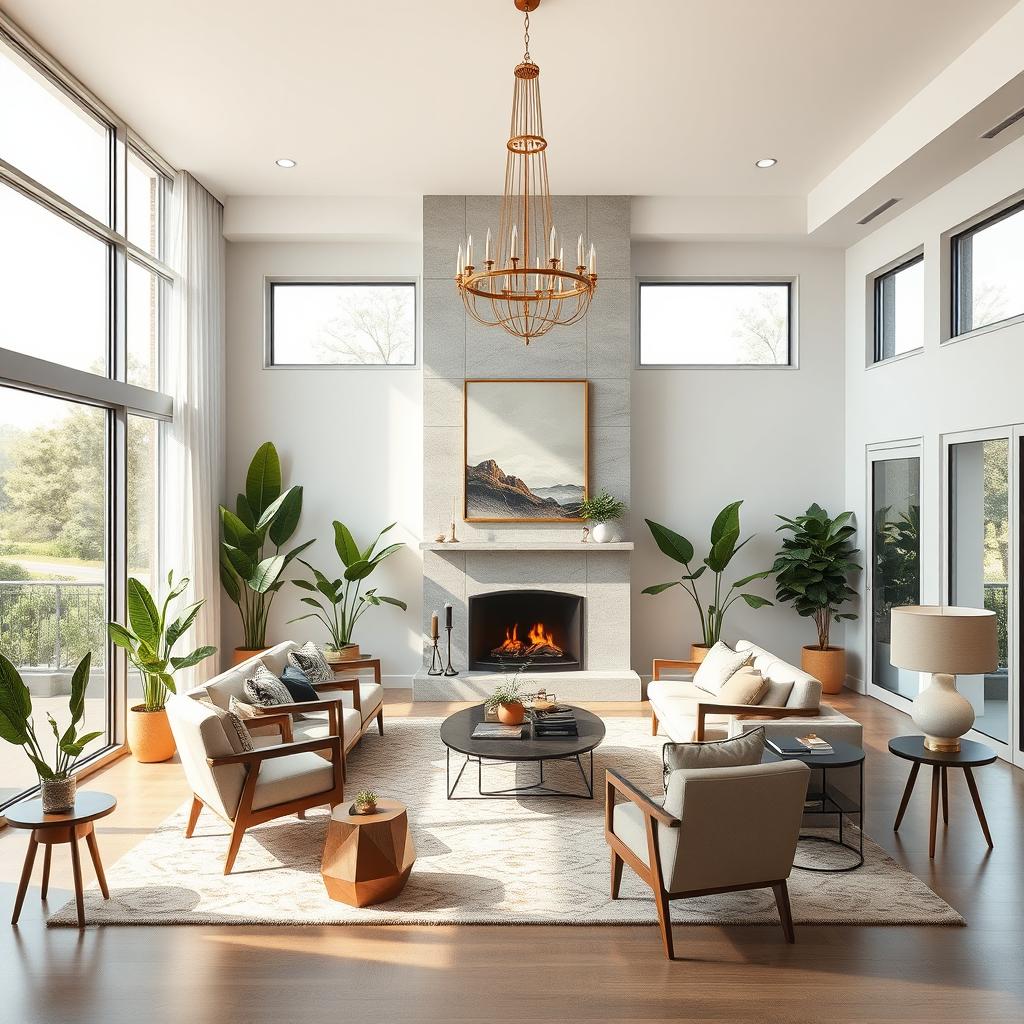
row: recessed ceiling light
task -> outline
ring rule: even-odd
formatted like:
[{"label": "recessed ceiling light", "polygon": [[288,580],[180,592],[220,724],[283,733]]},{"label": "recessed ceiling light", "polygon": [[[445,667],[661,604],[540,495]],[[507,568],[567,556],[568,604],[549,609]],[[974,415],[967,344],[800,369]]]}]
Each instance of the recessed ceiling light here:
[{"label": "recessed ceiling light", "polygon": [[775,166],[778,162],[776,158],[763,158],[756,161],[755,166],[759,168],[769,168]]},{"label": "recessed ceiling light", "polygon": [[294,159],[286,158],[276,159],[276,165],[282,168],[292,168],[298,164]]}]

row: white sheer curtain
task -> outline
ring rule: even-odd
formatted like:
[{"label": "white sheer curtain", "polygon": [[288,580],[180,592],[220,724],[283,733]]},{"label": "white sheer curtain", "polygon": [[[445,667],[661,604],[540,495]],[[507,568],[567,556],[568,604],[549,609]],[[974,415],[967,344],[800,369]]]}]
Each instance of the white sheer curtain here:
[{"label": "white sheer curtain", "polygon": [[[173,292],[168,351],[169,389],[174,398],[173,421],[168,432],[164,510],[166,567],[191,578],[194,586],[184,596],[190,600],[207,599],[193,627],[182,643],[182,654],[202,644],[220,645],[220,591],[218,561],[219,528],[217,506],[223,492],[225,436],[225,351],[223,207],[187,172],[179,172],[174,181],[169,224],[170,262],[179,277]],[[180,684],[195,685],[217,672],[220,654],[180,674]]]}]

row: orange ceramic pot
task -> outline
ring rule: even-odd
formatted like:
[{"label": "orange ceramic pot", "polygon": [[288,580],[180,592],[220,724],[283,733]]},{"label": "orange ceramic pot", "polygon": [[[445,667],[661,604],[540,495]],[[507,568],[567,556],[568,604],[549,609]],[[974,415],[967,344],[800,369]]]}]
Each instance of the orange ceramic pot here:
[{"label": "orange ceramic pot", "polygon": [[690,652],[690,661],[698,664],[702,662],[711,648],[703,643],[691,643]]},{"label": "orange ceramic pot", "polygon": [[232,666],[237,665],[270,649],[266,647],[258,648],[250,648],[236,647],[233,652],[232,659]]},{"label": "orange ceramic pot", "polygon": [[165,710],[146,711],[141,704],[130,709],[127,719],[127,735],[129,748],[136,760],[142,763],[153,763],[165,761],[174,755],[176,747]]},{"label": "orange ceramic pot", "polygon": [[845,648],[831,646],[823,650],[812,645],[802,647],[801,666],[804,671],[821,681],[823,693],[832,695],[840,693],[844,687],[846,672]]},{"label": "orange ceramic pot", "polygon": [[523,704],[519,702],[513,702],[515,703],[499,704],[497,708],[497,713],[499,721],[503,724],[508,725],[519,725],[524,721],[525,715],[525,710]]}]

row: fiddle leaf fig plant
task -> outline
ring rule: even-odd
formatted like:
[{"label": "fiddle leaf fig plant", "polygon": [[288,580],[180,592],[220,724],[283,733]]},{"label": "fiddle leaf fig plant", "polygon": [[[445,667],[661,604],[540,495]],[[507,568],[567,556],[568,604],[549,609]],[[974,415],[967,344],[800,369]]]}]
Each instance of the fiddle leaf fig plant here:
[{"label": "fiddle leaf fig plant", "polygon": [[[719,513],[711,527],[709,553],[695,569],[690,566],[696,556],[694,545],[684,537],[661,524],[645,520],[659,549],[672,560],[683,566],[686,571],[679,579],[647,587],[642,592],[649,595],[656,595],[680,585],[694,602],[698,613],[704,646],[711,647],[720,639],[726,611],[740,598],[753,609],[773,604],[769,600],[744,590],[747,585],[772,575],[770,570],[755,572],[727,585],[723,577],[735,556],[752,538],[740,541],[740,501],[731,502]],[[712,583],[711,600],[705,605],[696,583],[709,569]]]},{"label": "fiddle leaf fig plant", "polygon": [[407,610],[407,604],[399,599],[379,594],[375,587],[360,593],[363,583],[384,560],[405,546],[401,543],[391,544],[377,551],[377,544],[396,524],[387,525],[367,547],[360,549],[348,527],[336,520],[333,524],[336,550],[344,567],[342,577],[332,580],[323,572],[302,559],[298,560],[312,573],[313,579],[293,579],[294,585],[318,597],[302,597],[301,601],[317,610],[288,621],[296,622],[311,618],[318,619],[327,629],[330,639],[330,648],[339,649],[352,643],[354,627],[368,608],[386,604]]}]

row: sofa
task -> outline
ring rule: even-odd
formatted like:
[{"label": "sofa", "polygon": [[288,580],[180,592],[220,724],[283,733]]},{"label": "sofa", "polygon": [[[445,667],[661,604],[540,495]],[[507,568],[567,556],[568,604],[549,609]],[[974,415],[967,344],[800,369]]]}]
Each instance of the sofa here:
[{"label": "sofa", "polygon": [[692,662],[656,659],[653,664],[652,680],[648,687],[648,698],[653,711],[652,734],[662,733],[675,742],[684,742],[720,739],[746,732],[763,724],[767,737],[802,735],[812,732],[830,742],[843,741],[862,747],[863,730],[861,724],[821,701],[821,682],[807,673],[748,640],[739,640],[734,650],[748,652],[752,666],[768,681],[768,687],[758,704],[748,706],[722,705],[715,695],[697,687],[692,680],[698,664]]},{"label": "sofa", "polygon": [[[332,682],[313,684],[322,700],[305,705],[297,704],[258,710],[261,717],[245,722],[254,744],[258,748],[281,742],[320,740],[330,735],[342,736],[344,754],[350,752],[375,720],[381,736],[384,730],[382,685],[373,681],[337,676]],[[207,700],[219,708],[228,711],[231,696],[248,703],[243,685],[261,660],[273,674],[280,676],[287,665],[289,652],[298,649],[300,645],[288,640],[240,663],[186,693],[195,700]]]}]

